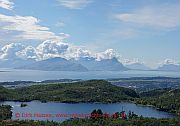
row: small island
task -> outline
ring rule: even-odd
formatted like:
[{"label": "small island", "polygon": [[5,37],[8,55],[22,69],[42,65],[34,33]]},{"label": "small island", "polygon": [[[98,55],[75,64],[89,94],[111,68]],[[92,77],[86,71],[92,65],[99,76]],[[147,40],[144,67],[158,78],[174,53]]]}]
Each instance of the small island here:
[{"label": "small island", "polygon": [[22,103],[21,103],[20,107],[26,107],[27,105],[28,104]]}]

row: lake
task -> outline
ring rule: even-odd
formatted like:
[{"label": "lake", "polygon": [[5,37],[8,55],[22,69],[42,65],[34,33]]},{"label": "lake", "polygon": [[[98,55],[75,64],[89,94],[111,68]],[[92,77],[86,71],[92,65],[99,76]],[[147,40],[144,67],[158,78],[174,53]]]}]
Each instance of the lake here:
[{"label": "lake", "polygon": [[80,72],[62,71],[49,71],[31,70],[27,70],[9,69],[1,68],[0,71],[2,71],[4,72],[0,72],[0,82],[9,81],[37,81],[48,80],[67,79],[81,79],[85,80],[94,79],[104,79],[115,78],[119,78],[138,77],[153,77],[157,76],[172,77],[180,77],[180,72],[174,72],[156,71],[135,71],[131,70],[127,71],[96,71]]},{"label": "lake", "polygon": [[[100,109],[104,112],[108,113],[111,115],[116,112],[120,112],[123,110],[127,112],[128,114],[129,110],[134,112],[136,114],[141,115],[145,117],[165,118],[171,118],[176,117],[175,115],[170,113],[159,111],[151,107],[144,106],[131,103],[122,102],[122,103],[105,104],[85,103],[75,103],[77,104],[61,103],[52,102],[42,103],[38,101],[26,102],[25,103],[29,105],[25,107],[20,107],[21,103],[22,102],[13,102],[10,101],[6,102],[0,102],[0,104],[5,104],[13,106],[12,112],[13,110],[13,115],[12,119],[18,119],[22,120],[26,119],[41,120],[52,120],[56,121],[61,122],[69,118],[68,116],[67,118],[61,117],[53,117],[49,118],[37,117],[21,117],[24,116],[26,114],[50,114],[54,115],[59,114],[89,114],[95,109]],[[17,117],[16,113],[20,113],[20,117],[17,118],[16,115]]]}]

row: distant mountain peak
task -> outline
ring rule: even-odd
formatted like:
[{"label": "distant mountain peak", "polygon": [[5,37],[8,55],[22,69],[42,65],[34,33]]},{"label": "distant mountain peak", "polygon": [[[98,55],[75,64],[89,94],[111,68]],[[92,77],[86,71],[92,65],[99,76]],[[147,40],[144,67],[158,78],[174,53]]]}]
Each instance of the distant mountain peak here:
[{"label": "distant mountain peak", "polygon": [[180,71],[180,65],[178,64],[174,64],[170,63],[168,64],[164,64],[157,68],[157,70],[164,71]]},{"label": "distant mountain peak", "polygon": [[67,59],[59,57],[53,57],[55,58],[51,58],[44,60],[41,61],[50,61],[54,62],[65,61],[69,61]]},{"label": "distant mountain peak", "polygon": [[146,66],[142,63],[135,62],[135,63],[126,64],[125,66],[130,69],[135,70],[150,70],[150,68]]},{"label": "distant mountain peak", "polygon": [[88,69],[84,66],[80,64],[71,62],[71,61],[65,59],[60,57],[54,57],[56,58],[45,59],[47,60],[38,61],[34,63],[19,67],[17,68],[20,69],[27,69],[38,70],[53,71],[88,71]]},{"label": "distant mountain peak", "polygon": [[86,66],[89,70],[94,71],[121,71],[128,70],[127,68],[123,66],[123,64],[118,61],[117,58],[113,57],[115,58],[110,59],[106,59],[96,60],[96,58],[80,58],[79,60],[75,60],[71,59],[73,62],[81,64],[84,66]]}]

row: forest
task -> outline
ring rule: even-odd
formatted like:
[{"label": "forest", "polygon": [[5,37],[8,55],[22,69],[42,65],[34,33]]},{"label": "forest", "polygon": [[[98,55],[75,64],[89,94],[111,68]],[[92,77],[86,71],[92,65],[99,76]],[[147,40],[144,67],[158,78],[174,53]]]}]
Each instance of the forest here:
[{"label": "forest", "polygon": [[169,89],[158,89],[146,92],[143,92],[139,94],[140,96],[140,98],[136,99],[136,103],[139,104],[147,105],[151,105],[155,107],[159,110],[168,112],[177,113],[175,114],[180,115],[180,89],[173,89],[167,88]]},{"label": "forest", "polygon": [[11,119],[12,115],[11,106],[9,105],[0,105],[0,121],[8,119]]},{"label": "forest", "polygon": [[0,87],[0,101],[5,101],[9,100],[14,101],[22,101],[22,102],[26,101],[39,100],[43,102],[50,101],[54,101],[70,103],[83,102],[93,102],[110,103],[119,102],[125,100],[133,100],[134,98],[138,98],[139,96],[134,90],[126,88],[120,87],[115,86],[108,82],[103,80],[91,80],[87,81],[83,81],[74,83],[61,83],[53,84],[49,83],[47,84],[35,85],[27,87],[13,89],[9,89],[2,87]]}]

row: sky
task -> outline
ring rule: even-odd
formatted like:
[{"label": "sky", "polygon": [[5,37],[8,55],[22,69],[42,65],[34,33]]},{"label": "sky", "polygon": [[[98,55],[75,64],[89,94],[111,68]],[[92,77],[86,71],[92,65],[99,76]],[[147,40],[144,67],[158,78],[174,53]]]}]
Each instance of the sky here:
[{"label": "sky", "polygon": [[[22,48],[17,44],[18,48],[10,51],[7,48],[14,46],[5,46],[14,43],[22,43],[24,46],[29,46],[16,54],[27,55],[23,52],[28,51],[34,56],[35,51],[40,50],[39,54],[43,55],[47,50],[43,48],[48,45],[48,55],[44,56],[46,57],[50,56],[49,52],[53,51],[49,49],[53,45],[59,48],[52,49],[56,50],[55,54],[62,54],[67,48],[71,47],[66,54],[66,56],[73,57],[74,55],[78,56],[91,55],[91,53],[96,53],[100,58],[117,55],[121,62],[140,62],[152,67],[156,67],[160,63],[169,61],[176,62],[180,61],[180,17],[180,0],[102,0],[25,0],[0,0],[0,48],[4,48],[0,52],[1,58],[7,57],[7,52],[12,54],[11,55],[10,59],[14,50],[18,52]],[[55,43],[54,41],[59,41],[59,44]],[[76,53],[73,51],[76,47]],[[52,41],[52,43],[48,41]]]}]

